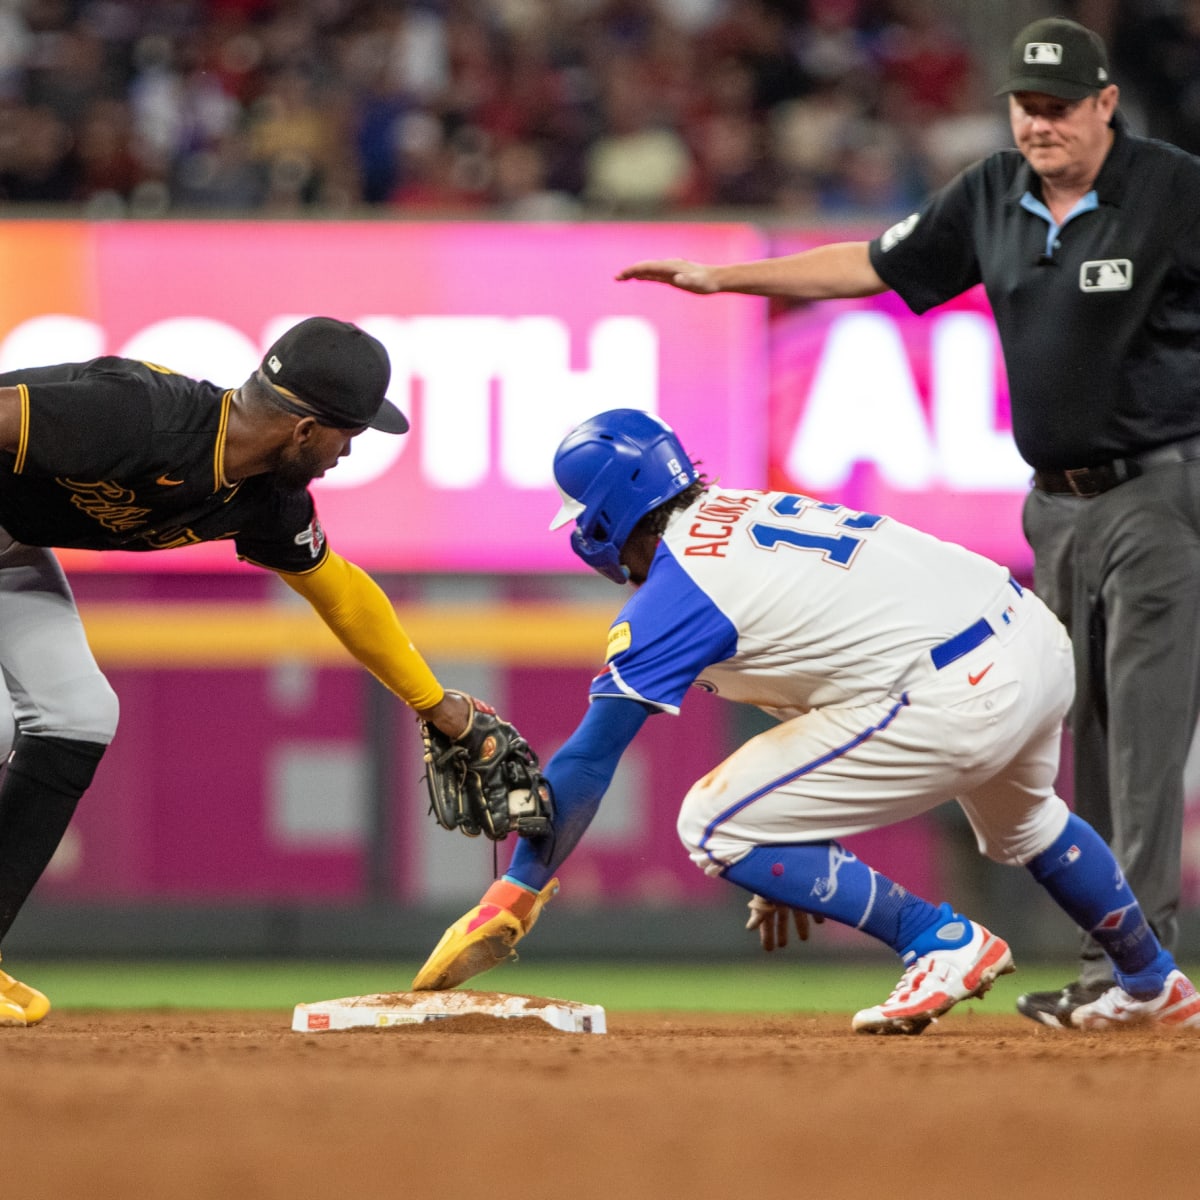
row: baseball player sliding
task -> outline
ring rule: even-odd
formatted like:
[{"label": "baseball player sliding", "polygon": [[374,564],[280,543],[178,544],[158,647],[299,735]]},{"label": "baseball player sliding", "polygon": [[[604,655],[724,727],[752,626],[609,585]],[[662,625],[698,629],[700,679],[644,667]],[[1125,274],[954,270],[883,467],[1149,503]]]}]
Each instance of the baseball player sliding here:
[{"label": "baseball player sliding", "polygon": [[520,839],[507,872],[445,935],[413,983],[417,989],[450,988],[508,957],[558,888],[554,873],[585,833],[625,749],[651,713],[676,713],[691,685],[765,709],[781,722],[745,744],[686,793],[678,819],[679,834],[697,866],[752,893],[750,923],[768,950],[786,941],[790,914],[803,938],[810,917],[838,921],[884,942],[899,954],[904,973],[888,998],[855,1014],[854,1031],[878,1034],[918,1034],[959,1001],[982,995],[1014,962],[1006,941],[944,903],[935,906],[857,859],[838,839],[900,821],[955,799],[967,815],[982,853],[1000,863],[1023,866],[1075,922],[1098,940],[1114,963],[1116,986],[1072,1014],[1071,1025],[1092,1030],[1140,1022],[1200,1028],[1200,996],[1154,936],[1105,842],[1054,793],[1061,725],[1073,693],[1072,653],[1065,631],[1043,603],[994,562],[888,519],[793,494],[742,490],[707,484],[670,428],[646,412],[618,409],[591,418],[562,441],[553,464],[564,503],[552,527],[573,523],[572,547],[596,571],[635,590],[609,630],[606,664],[591,683],[588,713],[544,771],[555,807],[551,834]]},{"label": "baseball player sliding", "polygon": [[[365,573],[329,549],[307,485],[350,453],[352,440],[369,427],[397,435],[409,429],[405,416],[385,397],[391,368],[384,345],[355,325],[316,316],[285,331],[242,387],[227,390],[140,362],[116,357],[0,374],[0,665],[12,700],[17,732],[0,788],[0,942],[8,931],[58,845],[117,727],[118,701],[90,652],[66,579],[50,547],[146,551],[230,538],[239,557],[274,571],[309,601],[354,657],[460,749],[476,776],[486,779],[490,761],[515,732],[478,701],[442,687],[407,636],[385,594]],[[0,971],[0,1025],[34,1025],[51,1007],[45,995]]]}]

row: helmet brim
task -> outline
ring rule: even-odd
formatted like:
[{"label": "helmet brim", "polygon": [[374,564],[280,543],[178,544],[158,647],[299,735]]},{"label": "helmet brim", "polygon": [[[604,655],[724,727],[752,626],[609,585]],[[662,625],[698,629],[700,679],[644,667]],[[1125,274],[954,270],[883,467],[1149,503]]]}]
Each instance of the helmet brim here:
[{"label": "helmet brim", "polygon": [[549,530],[556,530],[578,519],[584,512],[586,507],[584,503],[559,490],[563,500],[561,506],[549,525]]}]

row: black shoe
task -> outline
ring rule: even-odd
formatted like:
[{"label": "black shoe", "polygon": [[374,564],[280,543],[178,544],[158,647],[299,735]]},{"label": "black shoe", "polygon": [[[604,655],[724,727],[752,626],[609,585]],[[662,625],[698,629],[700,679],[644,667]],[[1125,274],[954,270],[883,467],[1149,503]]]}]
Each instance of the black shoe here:
[{"label": "black shoe", "polygon": [[1058,991],[1034,992],[1023,994],[1017,999],[1017,1009],[1023,1015],[1041,1024],[1058,1029],[1071,1029],[1070,1015],[1075,1009],[1096,1000],[1114,985],[1108,980],[1085,984],[1075,980]]}]

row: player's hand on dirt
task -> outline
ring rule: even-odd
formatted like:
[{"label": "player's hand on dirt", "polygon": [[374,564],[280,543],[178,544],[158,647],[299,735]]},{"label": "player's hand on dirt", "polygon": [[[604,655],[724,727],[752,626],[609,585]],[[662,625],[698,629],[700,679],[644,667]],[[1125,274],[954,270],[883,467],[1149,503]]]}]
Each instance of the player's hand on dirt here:
[{"label": "player's hand on dirt", "polygon": [[535,893],[502,879],[492,884],[478,905],[465,914],[449,927],[413,981],[412,991],[451,989],[505,961],[517,958],[514,947],[533,927],[545,906],[559,890],[559,881],[555,877],[541,891]]},{"label": "player's hand on dirt", "polygon": [[763,949],[767,952],[786,946],[789,938],[789,918],[793,921],[800,941],[808,941],[811,923],[820,924],[824,922],[823,916],[779,904],[755,894],[748,903],[750,915],[746,925],[747,930],[758,932]]},{"label": "player's hand on dirt", "polygon": [[697,294],[712,294],[719,291],[714,267],[680,259],[641,261],[625,268],[616,275],[617,281],[638,280],[666,283],[683,290]]}]

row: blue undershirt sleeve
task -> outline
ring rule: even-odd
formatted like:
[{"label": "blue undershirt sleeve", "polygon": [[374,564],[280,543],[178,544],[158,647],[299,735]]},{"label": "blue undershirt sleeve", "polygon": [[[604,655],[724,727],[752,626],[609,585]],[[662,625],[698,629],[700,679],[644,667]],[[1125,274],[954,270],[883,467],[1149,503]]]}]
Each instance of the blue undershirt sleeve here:
[{"label": "blue undershirt sleeve", "polygon": [[540,890],[552,878],[558,866],[567,858],[593,819],[622,756],[652,710],[639,702],[622,698],[594,697],[583,720],[557,753],[548,761],[544,772],[551,789],[555,808],[553,833],[543,838],[520,838],[505,878],[532,890]]}]

